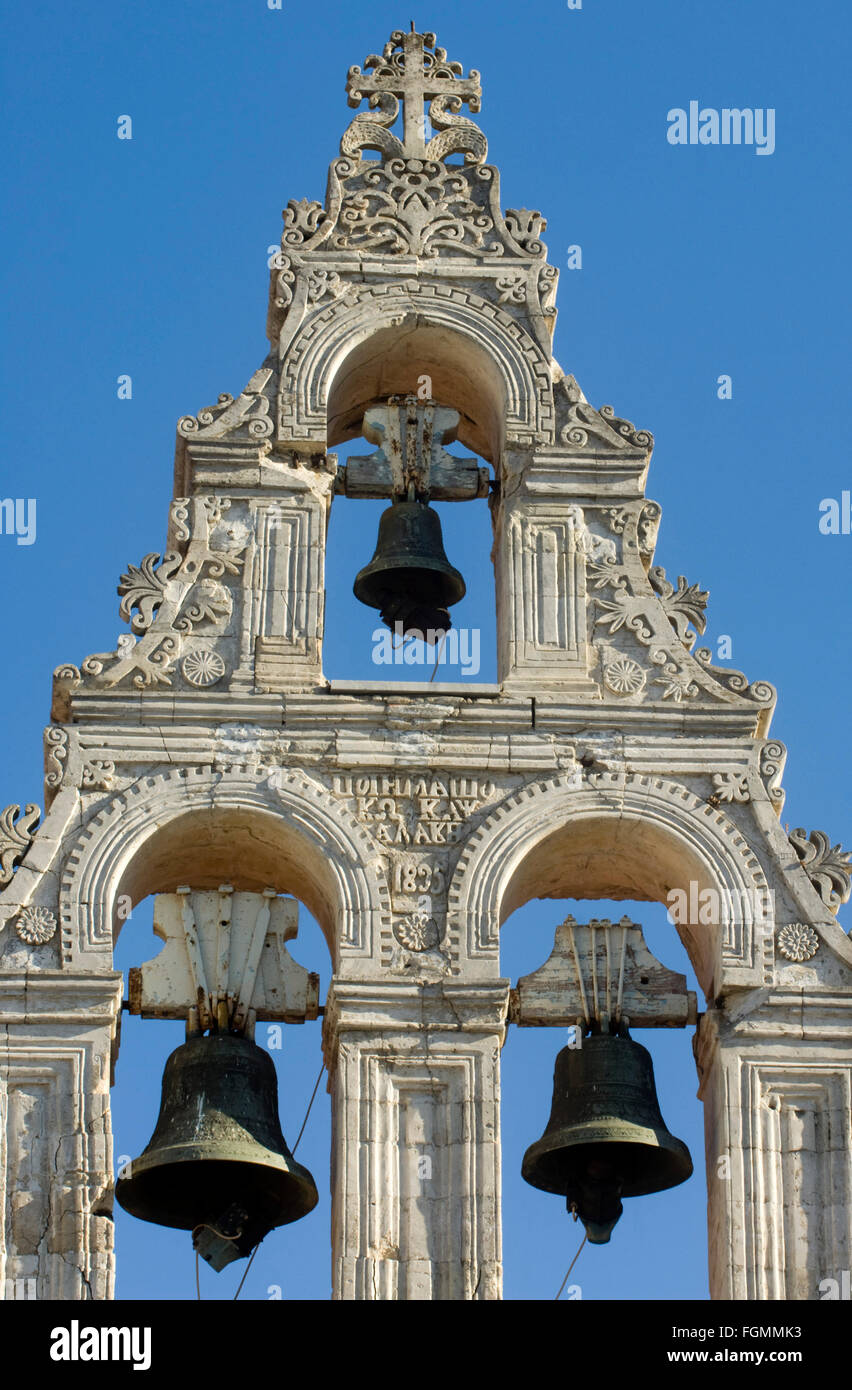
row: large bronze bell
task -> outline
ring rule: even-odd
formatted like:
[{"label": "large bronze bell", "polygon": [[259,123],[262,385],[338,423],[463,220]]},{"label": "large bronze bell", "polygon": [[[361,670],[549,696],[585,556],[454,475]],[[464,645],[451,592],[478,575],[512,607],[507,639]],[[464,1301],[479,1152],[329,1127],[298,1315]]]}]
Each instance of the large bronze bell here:
[{"label": "large bronze bell", "polygon": [[272,1228],[297,1220],[314,1208],[319,1197],[311,1174],[293,1159],[284,1139],[278,1117],[276,1072],[270,1056],[244,1036],[218,1033],[190,1038],[171,1054],[164,1069],[160,1114],[151,1140],[141,1156],[130,1163],[116,1182],[116,1199],[132,1215],[157,1224],[192,1230],[194,1247],[218,1271],[234,1259],[247,1255]]},{"label": "large bronze bell", "polygon": [[398,623],[403,634],[414,632],[423,637],[427,632],[440,633],[448,631],[452,622],[446,609],[464,597],[466,589],[463,577],[448,561],[444,550],[439,516],[428,504],[416,501],[395,501],[381,515],[376,549],[372,561],[357,574],[353,588],[356,597],[366,605],[380,610],[382,621],[393,630]]},{"label": "large bronze bell", "polygon": [[658,1105],[650,1052],[628,1037],[602,1032],[582,1039],[582,1047],[562,1049],[556,1057],[551,1117],[542,1137],[527,1150],[522,1163],[522,1176],[535,1187],[565,1196],[568,1206],[584,1224],[590,1244],[606,1244],[622,1212],[621,1198],[645,1195],[674,1187],[689,1178],[694,1170],[688,1148],[667,1130]]}]

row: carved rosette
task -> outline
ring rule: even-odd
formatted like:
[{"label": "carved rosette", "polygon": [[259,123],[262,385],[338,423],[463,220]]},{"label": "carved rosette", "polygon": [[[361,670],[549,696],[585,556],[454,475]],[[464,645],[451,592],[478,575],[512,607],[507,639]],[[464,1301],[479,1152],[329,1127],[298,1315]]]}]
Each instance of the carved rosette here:
[{"label": "carved rosette", "polygon": [[777,936],[777,942],[779,953],[789,961],[796,963],[802,963],[812,958],[816,953],[820,944],[819,936],[811,926],[804,924],[797,923],[786,925],[779,930]]},{"label": "carved rosette", "polygon": [[16,923],[16,931],[18,936],[23,942],[35,946],[45,944],[51,940],[57,931],[57,921],[55,913],[48,908],[27,906],[22,908]]},{"label": "carved rosette", "polygon": [[394,924],[394,935],[401,945],[413,952],[421,952],[431,950],[437,947],[439,940],[438,926],[434,918],[423,912],[414,912],[397,920]]},{"label": "carved rosette", "polygon": [[646,674],[638,663],[631,658],[610,648],[604,648],[602,655],[602,677],[604,685],[611,693],[625,697],[639,695],[646,685]]},{"label": "carved rosette", "polygon": [[225,675],[226,667],[222,657],[214,650],[198,648],[191,651],[184,657],[181,668],[184,678],[192,685],[198,688],[205,688],[216,684]]}]

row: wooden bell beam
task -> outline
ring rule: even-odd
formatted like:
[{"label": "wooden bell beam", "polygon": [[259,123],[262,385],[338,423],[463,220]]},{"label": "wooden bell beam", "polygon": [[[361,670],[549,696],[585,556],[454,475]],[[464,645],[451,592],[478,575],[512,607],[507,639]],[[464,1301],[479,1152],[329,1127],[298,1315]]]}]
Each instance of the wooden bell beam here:
[{"label": "wooden bell beam", "polygon": [[365,437],[380,447],[371,455],[350,458],[337,474],[335,490],[339,495],[362,499],[404,499],[413,494],[420,501],[465,501],[489,496],[490,473],[473,458],[455,459],[443,446],[455,438],[459,422],[458,411],[410,396],[389,398],[386,405],[373,407],[365,413],[362,429]]}]

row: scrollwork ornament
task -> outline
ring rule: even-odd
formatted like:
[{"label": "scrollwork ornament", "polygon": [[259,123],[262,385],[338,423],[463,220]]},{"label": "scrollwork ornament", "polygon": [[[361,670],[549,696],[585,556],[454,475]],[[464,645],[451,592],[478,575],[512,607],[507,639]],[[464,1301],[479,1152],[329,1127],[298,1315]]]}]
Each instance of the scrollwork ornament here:
[{"label": "scrollwork ornament", "polygon": [[275,299],[276,308],[288,310],[293,300],[293,288],[295,281],[295,274],[292,268],[291,259],[280,250],[271,260],[270,269],[277,272],[275,279],[276,294]]},{"label": "scrollwork ornament", "polygon": [[653,501],[647,501],[642,508],[637,526],[637,538],[640,555],[644,558],[652,557],[655,550],[662,509],[659,504]]},{"label": "scrollwork ornament", "polygon": [[555,303],[558,280],[558,272],[554,266],[544,266],[540,272],[537,285],[542,314],[551,315],[555,313]]},{"label": "scrollwork ornament", "polygon": [[17,866],[26,854],[34,839],[41,812],[37,805],[31,803],[26,805],[23,813],[19,804],[10,804],[0,814],[0,889],[10,883]]},{"label": "scrollwork ornament", "polygon": [[327,297],[336,298],[343,294],[347,287],[344,281],[342,281],[338,273],[326,269],[318,268],[310,272],[308,278],[308,301],[313,304],[317,304]]},{"label": "scrollwork ornament", "polygon": [[630,508],[608,508],[604,510],[603,514],[611,531],[618,535],[622,535],[629,520],[631,515]]},{"label": "scrollwork ornament", "polygon": [[229,393],[220,393],[215,405],[205,408],[198,412],[197,416],[184,416],[179,419],[177,428],[179,434],[185,437],[190,437],[206,426],[211,426],[226,408],[234,402],[234,396]]},{"label": "scrollwork ornament", "polygon": [[233,609],[233,601],[229,590],[223,585],[215,580],[207,578],[198,582],[190,592],[188,602],[174,623],[175,630],[189,634],[198,625],[206,622],[215,627],[222,627],[230,617]]},{"label": "scrollwork ornament", "polygon": [[796,963],[802,963],[812,958],[819,948],[820,940],[815,930],[809,924],[793,923],[781,927],[777,935],[777,943],[780,954],[790,961]]},{"label": "scrollwork ornament", "polygon": [[168,552],[161,558],[158,553],[150,553],[144,557],[139,566],[129,565],[126,573],[122,575],[117,590],[122,600],[119,608],[120,616],[129,623],[132,631],[140,635],[149,629],[165,596],[167,583],[181,566],[182,557],[174,552]]},{"label": "scrollwork ornament", "polygon": [[68,731],[62,727],[50,726],[45,730],[44,737],[45,769],[45,785],[46,793],[55,795],[63,780],[68,752]]},{"label": "scrollwork ornament", "polygon": [[502,304],[509,303],[521,304],[525,302],[527,296],[525,275],[521,272],[514,272],[498,276],[495,281],[495,285],[498,291],[498,302]]},{"label": "scrollwork ornament", "polygon": [[693,698],[698,695],[698,687],[691,679],[687,672],[679,668],[673,663],[667,663],[663,668],[663,674],[655,680],[655,684],[663,685],[662,699],[673,699],[675,703],[679,703],[686,699]]},{"label": "scrollwork ornament", "polygon": [[783,805],[785,794],[780,784],[786,758],[786,748],[780,741],[770,741],[763,745],[760,756],[760,774],[776,813],[780,816]]},{"label": "scrollwork ornament", "polygon": [[175,540],[182,544],[190,541],[191,533],[189,523],[191,502],[189,498],[174,498],[170,508],[170,518],[172,523]]},{"label": "scrollwork ornament", "polygon": [[832,846],[829,838],[823,831],[815,830],[807,834],[804,828],[795,828],[789,835],[790,842],[807,874],[823,902],[835,915],[842,904],[849,900],[852,889],[852,854],[842,850],[840,844]]},{"label": "scrollwork ornament", "polygon": [[700,591],[697,585],[688,585],[684,576],[678,576],[677,590],[667,579],[665,569],[659,565],[649,570],[648,578],[659,598],[666,615],[686,648],[690,651],[696,639],[695,634],[688,631],[689,623],[693,625],[698,633],[704,633],[706,626],[705,610],[709,596],[708,591]]},{"label": "scrollwork ornament", "polygon": [[282,214],[284,226],[282,237],[282,247],[302,247],[315,236],[329,216],[321,203],[304,198],[300,200],[291,199]]},{"label": "scrollwork ornament", "polygon": [[370,166],[345,189],[343,200],[329,243],[334,250],[367,250],[432,257],[453,252],[469,255],[503,256],[506,250],[497,238],[492,215],[476,196],[480,170],[444,165],[430,159],[394,158],[379,166]]},{"label": "scrollwork ornament", "polygon": [[546,255],[546,248],[541,238],[548,224],[539,211],[523,208],[518,209],[507,209],[504,216],[507,229],[511,237],[526,254],[537,258]]},{"label": "scrollwork ornament", "polygon": [[637,430],[631,421],[617,417],[614,412],[614,408],[610,405],[602,405],[599,413],[616,432],[624,437],[628,442],[636,447],[647,448],[653,447],[653,436],[648,430]]}]

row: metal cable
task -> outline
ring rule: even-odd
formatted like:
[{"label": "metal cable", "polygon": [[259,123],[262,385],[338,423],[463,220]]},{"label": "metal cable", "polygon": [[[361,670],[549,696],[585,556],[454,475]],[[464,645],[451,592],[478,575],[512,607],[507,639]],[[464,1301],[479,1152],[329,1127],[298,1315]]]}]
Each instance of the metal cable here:
[{"label": "metal cable", "polygon": [[568,1267],[568,1272],[559,1287],[559,1293],[553,1302],[559,1301],[559,1294],[561,1294],[568,1281],[568,1277],[580,1257],[580,1252],[589,1238],[587,1232],[580,1242],[580,1248],[574,1256],[574,1259]]},{"label": "metal cable", "polygon": [[318,1088],[325,1066],[325,1061],[323,1061],[314,1088],[301,1129],[291,1152],[294,1155],[304,1132]]}]

